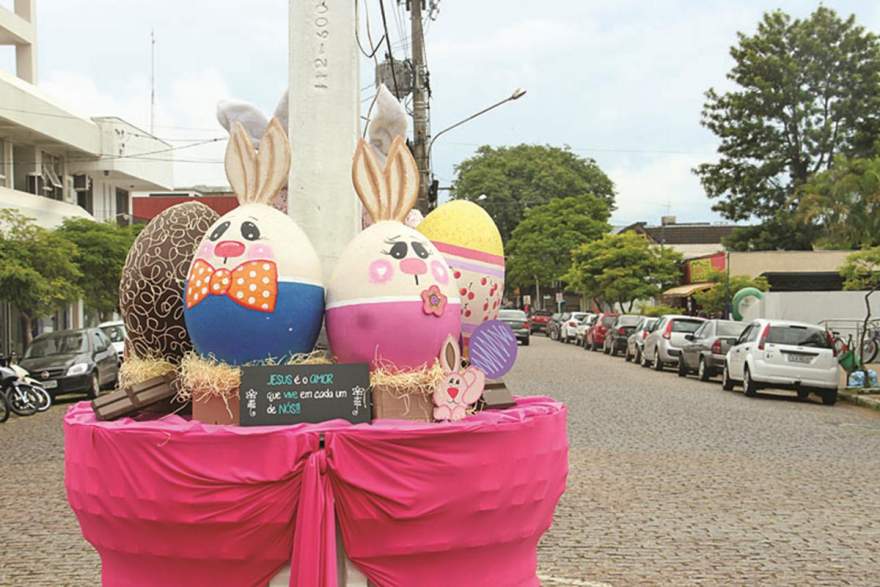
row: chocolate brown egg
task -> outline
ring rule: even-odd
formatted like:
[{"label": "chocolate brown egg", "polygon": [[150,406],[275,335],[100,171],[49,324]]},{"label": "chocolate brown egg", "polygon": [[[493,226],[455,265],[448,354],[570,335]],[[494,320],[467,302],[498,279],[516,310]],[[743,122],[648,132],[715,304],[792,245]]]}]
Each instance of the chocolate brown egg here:
[{"label": "chocolate brown egg", "polygon": [[177,363],[184,354],[193,348],[185,326],[183,294],[184,282],[197,246],[208,229],[219,217],[212,209],[198,202],[186,202],[168,208],[151,220],[135,240],[129,252],[123,269],[119,292],[120,309],[127,333],[127,355],[142,358],[157,358]]}]

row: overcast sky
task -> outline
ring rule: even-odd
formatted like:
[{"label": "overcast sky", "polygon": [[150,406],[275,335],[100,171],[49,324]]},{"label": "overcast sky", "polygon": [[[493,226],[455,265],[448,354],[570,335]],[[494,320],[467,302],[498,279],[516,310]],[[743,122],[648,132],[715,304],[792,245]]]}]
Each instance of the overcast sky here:
[{"label": "overcast sky", "polygon": [[[432,125],[435,132],[509,94],[516,87],[524,87],[529,94],[443,136],[434,146],[435,173],[445,186],[454,178],[454,164],[468,157],[478,144],[504,145],[524,142],[569,146],[579,154],[594,158],[616,184],[618,196],[613,222],[656,221],[668,211],[686,221],[717,220],[691,168],[713,158],[716,141],[699,123],[704,91],[711,86],[726,88],[725,75],[732,65],[728,51],[738,31],[753,32],[763,12],[777,7],[804,17],[819,4],[814,1],[624,1],[558,0],[551,2],[500,0],[441,0],[436,20],[427,29],[427,48],[433,93]],[[118,115],[141,127],[148,127],[149,101],[150,29],[157,36],[157,134],[178,146],[225,135],[215,120],[216,100],[231,97],[252,101],[270,113],[287,82],[287,1],[222,2],[201,0],[37,0],[40,88],[73,110],[88,115]],[[223,142],[178,151],[175,184],[226,183],[221,164]],[[855,13],[860,24],[880,32],[880,1],[825,1],[843,15]],[[392,0],[386,0],[393,47],[398,58],[408,43],[406,13]],[[363,99],[372,95],[372,66],[365,58],[361,80]],[[7,49],[0,63],[7,70],[13,61]],[[374,11],[379,0],[360,0]],[[0,0],[0,5],[10,7],[14,0]]]}]

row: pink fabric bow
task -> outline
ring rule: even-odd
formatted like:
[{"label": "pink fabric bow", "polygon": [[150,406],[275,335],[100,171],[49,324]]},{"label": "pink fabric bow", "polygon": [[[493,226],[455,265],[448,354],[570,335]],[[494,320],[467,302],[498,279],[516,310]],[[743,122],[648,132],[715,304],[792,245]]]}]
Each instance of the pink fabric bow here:
[{"label": "pink fabric bow", "polygon": [[320,424],[253,428],[205,425],[174,415],[151,421],[97,421],[88,402],[72,405],[65,418],[65,482],[68,499],[84,535],[101,556],[104,585],[216,587],[228,585],[263,587],[288,561],[292,563],[290,587],[331,587],[336,585],[336,522],[349,557],[375,585],[430,587],[500,585],[537,587],[535,546],[552,521],[553,511],[565,487],[568,451],[565,406],[548,398],[518,398],[516,407],[501,411],[484,411],[455,423],[435,424],[385,420],[354,426],[338,420]]}]

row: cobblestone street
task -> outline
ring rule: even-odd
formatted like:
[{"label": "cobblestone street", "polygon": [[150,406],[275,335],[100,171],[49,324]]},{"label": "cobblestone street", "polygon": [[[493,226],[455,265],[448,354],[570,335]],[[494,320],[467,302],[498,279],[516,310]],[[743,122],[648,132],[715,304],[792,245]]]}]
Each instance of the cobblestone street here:
[{"label": "cobblestone street", "polygon": [[[549,394],[569,405],[570,477],[553,527],[539,545],[540,576],[544,586],[626,585],[877,585],[880,566],[880,414],[841,403],[832,408],[767,393],[756,399],[722,391],[720,385],[680,379],[672,372],[658,373],[612,358],[535,336],[530,347],[521,348],[520,359],[507,383],[516,393]],[[1,585],[99,585],[99,559],[84,540],[66,503],[63,486],[63,446],[61,422],[67,404],[27,419],[13,417],[0,427],[0,544],[5,545],[0,572]]]}]

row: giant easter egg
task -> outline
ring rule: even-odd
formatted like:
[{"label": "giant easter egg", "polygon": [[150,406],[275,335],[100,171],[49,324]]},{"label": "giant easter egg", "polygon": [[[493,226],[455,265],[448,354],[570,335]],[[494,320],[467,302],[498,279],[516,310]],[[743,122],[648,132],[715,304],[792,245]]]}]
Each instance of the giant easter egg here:
[{"label": "giant easter egg", "polygon": [[483,322],[497,318],[503,296],[505,267],[503,245],[500,233],[491,217],[483,208],[472,202],[464,200],[454,200],[440,206],[433,211],[418,225],[417,230],[426,236],[444,256],[457,282],[461,299],[461,314],[463,347],[466,355],[468,350],[470,337],[476,328]]},{"label": "giant easter egg", "polygon": [[161,358],[175,363],[193,347],[185,327],[182,288],[197,246],[205,233],[218,216],[212,209],[198,202],[188,202],[169,207],[151,220],[136,238],[128,254],[122,272],[119,290],[119,303],[129,345],[128,352],[139,358]]},{"label": "giant easter egg", "polygon": [[201,354],[233,365],[268,360],[282,360],[294,354],[311,352],[321,328],[324,304],[324,293],[318,256],[302,229],[285,214],[261,203],[249,203],[238,207],[217,220],[206,232],[190,268],[186,283],[184,317],[195,348]]},{"label": "giant easter egg", "polygon": [[392,369],[409,370],[432,364],[438,356],[445,340],[450,335],[457,339],[460,333],[460,303],[455,282],[442,255],[423,234],[398,222],[381,221],[361,232],[344,250],[335,268],[328,286],[326,325],[331,349],[339,362],[368,362],[374,367],[382,366]]}]

